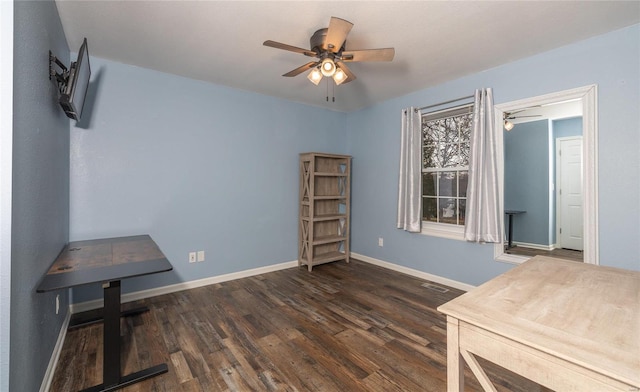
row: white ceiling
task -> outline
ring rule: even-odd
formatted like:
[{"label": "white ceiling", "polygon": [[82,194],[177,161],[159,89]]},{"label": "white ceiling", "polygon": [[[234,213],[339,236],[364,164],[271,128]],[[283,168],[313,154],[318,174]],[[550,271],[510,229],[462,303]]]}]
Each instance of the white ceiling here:
[{"label": "white ceiling", "polygon": [[[87,37],[90,55],[124,63],[340,111],[352,111],[386,100],[610,31],[640,22],[640,1],[302,1],[77,1],[57,0],[57,6],[70,49],[75,52],[80,47],[83,37]],[[308,49],[310,36],[318,29],[327,27],[331,16],[343,18],[355,24],[345,43],[347,50],[396,47],[395,59],[389,63],[350,63],[349,67],[357,76],[357,80],[335,88],[336,103],[327,103],[325,82],[316,87],[306,79],[306,72],[293,78],[285,78],[281,75],[309,61],[307,56],[263,46],[262,42],[268,39]]]}]

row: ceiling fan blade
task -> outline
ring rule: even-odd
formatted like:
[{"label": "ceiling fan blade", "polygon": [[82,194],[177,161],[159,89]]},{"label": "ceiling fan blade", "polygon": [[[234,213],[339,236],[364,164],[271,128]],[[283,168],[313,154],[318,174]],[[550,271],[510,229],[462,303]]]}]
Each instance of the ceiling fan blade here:
[{"label": "ceiling fan blade", "polygon": [[344,62],[339,62],[338,65],[339,68],[343,70],[343,72],[347,75],[347,79],[341,84],[343,84],[347,83],[356,79],[356,77],[352,72],[346,65]]},{"label": "ceiling fan blade", "polygon": [[524,118],[537,117],[541,117],[542,115],[538,114],[540,115],[523,115],[519,116],[509,115],[504,118],[506,119],[511,119]]},{"label": "ceiling fan blade", "polygon": [[528,115],[514,116],[518,118],[531,117],[540,117],[543,115],[539,114],[537,115]]},{"label": "ceiling fan blade", "polygon": [[266,46],[298,53],[303,54],[310,57],[317,57],[318,54],[316,52],[301,48],[290,45],[285,44],[270,40],[266,40],[268,41],[264,41],[263,45]]},{"label": "ceiling fan blade", "polygon": [[[540,107],[543,105],[536,105],[532,106],[522,109],[512,112],[505,112],[510,116],[515,115],[515,114],[527,111],[531,109]],[[535,115],[538,116],[540,115]]]},{"label": "ceiling fan blade", "polygon": [[395,53],[395,48],[382,48],[380,49],[357,50],[349,51],[342,51],[342,60],[348,62],[380,61],[392,61],[394,57]]},{"label": "ceiling fan blade", "polygon": [[316,66],[320,64],[320,62],[310,62],[297,68],[289,72],[282,75],[282,76],[287,77],[293,77],[298,75],[303,72]]},{"label": "ceiling fan blade", "polygon": [[338,52],[342,47],[345,41],[348,34],[353,26],[351,22],[335,17],[331,17],[330,23],[328,28],[324,46],[323,50],[324,49],[330,51],[334,53]]}]

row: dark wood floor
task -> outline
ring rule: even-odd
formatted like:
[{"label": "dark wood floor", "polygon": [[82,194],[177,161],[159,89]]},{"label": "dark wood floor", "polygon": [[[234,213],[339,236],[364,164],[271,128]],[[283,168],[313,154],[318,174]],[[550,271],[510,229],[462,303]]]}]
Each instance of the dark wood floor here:
[{"label": "dark wood floor", "polygon": [[[128,373],[164,362],[170,367],[168,373],[126,388],[125,392],[172,391],[446,391],[446,320],[435,308],[463,293],[454,288],[443,294],[421,286],[423,280],[358,261],[349,263],[337,262],[315,267],[310,274],[305,268],[294,268],[160,296],[124,305],[148,305],[151,311],[122,320],[123,349],[122,358],[124,372]],[[102,326],[98,324],[68,331],[50,391],[74,391],[101,383],[102,371]],[[537,385],[492,365],[488,372],[500,391],[539,391]],[[467,368],[466,384],[469,391],[483,390]]]},{"label": "dark wood floor", "polygon": [[583,262],[583,252],[569,249],[565,249],[543,250],[518,246],[512,246],[514,247],[505,250],[505,253],[524,256],[533,257],[539,255],[560,258],[579,262]]}]

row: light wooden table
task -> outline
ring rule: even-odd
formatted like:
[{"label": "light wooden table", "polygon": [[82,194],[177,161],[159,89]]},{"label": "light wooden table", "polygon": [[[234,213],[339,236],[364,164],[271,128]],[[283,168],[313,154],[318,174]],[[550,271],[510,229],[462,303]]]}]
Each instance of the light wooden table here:
[{"label": "light wooden table", "polygon": [[640,391],[640,272],[593,265],[541,256],[537,256],[504,274],[439,307],[439,311],[447,315],[447,375],[449,392],[463,391],[464,385],[463,369],[465,360],[485,391],[496,390],[474,357],[479,356],[556,391]]}]

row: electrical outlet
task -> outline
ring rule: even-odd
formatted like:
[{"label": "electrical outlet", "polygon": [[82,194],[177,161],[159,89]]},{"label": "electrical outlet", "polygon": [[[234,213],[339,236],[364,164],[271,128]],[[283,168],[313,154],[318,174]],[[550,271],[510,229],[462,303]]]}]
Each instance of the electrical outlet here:
[{"label": "electrical outlet", "polygon": [[203,262],[205,259],[205,251],[198,251],[197,254],[197,261],[199,262]]},{"label": "electrical outlet", "polygon": [[196,252],[189,252],[189,263],[195,263],[196,261]]},{"label": "electrical outlet", "polygon": [[378,245],[379,247],[383,247],[383,239],[384,238],[380,237],[378,239]]},{"label": "electrical outlet", "polygon": [[60,294],[56,295],[56,314],[59,314],[60,303],[59,302],[59,295]]}]

